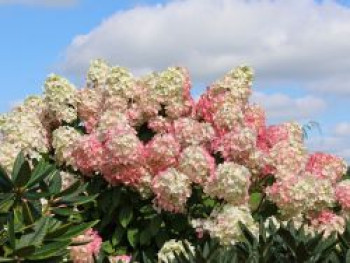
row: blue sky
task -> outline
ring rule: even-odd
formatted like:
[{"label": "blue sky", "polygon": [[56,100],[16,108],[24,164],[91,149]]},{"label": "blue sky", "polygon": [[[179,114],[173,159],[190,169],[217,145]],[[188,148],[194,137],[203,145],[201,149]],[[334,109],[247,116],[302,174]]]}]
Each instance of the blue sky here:
[{"label": "blue sky", "polygon": [[311,120],[319,122],[323,131],[322,136],[314,132],[308,143],[313,150],[327,150],[341,155],[350,160],[350,67],[350,0],[332,1],[292,0],[260,1],[228,0],[143,1],[129,0],[60,0],[0,0],[0,75],[1,79],[0,98],[0,112],[4,112],[30,94],[40,93],[44,79],[50,72],[59,72],[81,85],[89,59],[102,57],[116,64],[128,66],[137,74],[177,64],[187,66],[191,71],[194,82],[194,95],[198,96],[206,85],[232,67],[242,63],[251,64],[256,70],[253,100],[266,106],[270,123],[293,120],[305,123]]}]

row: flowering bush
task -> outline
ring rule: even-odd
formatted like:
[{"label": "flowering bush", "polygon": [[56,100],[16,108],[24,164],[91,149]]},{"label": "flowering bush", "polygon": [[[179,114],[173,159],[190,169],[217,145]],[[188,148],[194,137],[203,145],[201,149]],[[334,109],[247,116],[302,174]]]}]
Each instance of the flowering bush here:
[{"label": "flowering bush", "polygon": [[[349,182],[344,177],[347,166],[341,158],[325,153],[309,153],[304,145],[303,127],[293,122],[267,126],[264,110],[259,105],[249,104],[253,75],[252,69],[244,66],[232,70],[208,87],[196,102],[190,95],[191,85],[187,70],[180,67],[173,67],[141,77],[135,77],[126,69],[118,66],[112,67],[102,60],[96,60],[91,63],[84,88],[78,90],[68,80],[56,75],[50,75],[44,85],[44,95],[30,97],[10,112],[2,115],[0,119],[0,163],[4,170],[4,175],[16,173],[16,157],[21,151],[29,167],[36,167],[38,162],[44,161],[55,166],[65,189],[75,181],[87,183],[84,194],[92,200],[98,196],[95,202],[87,202],[74,208],[82,222],[100,221],[94,228],[71,237],[71,242],[80,244],[66,246],[69,251],[65,256],[76,262],[90,262],[108,260],[112,262],[121,262],[156,260],[163,262],[176,259],[178,253],[183,253],[188,260],[194,252],[194,245],[202,244],[211,239],[217,239],[220,247],[234,246],[245,241],[247,231],[254,236],[259,236],[259,221],[269,223],[272,215],[277,226],[289,221],[313,235],[320,233],[327,239],[334,231],[343,234],[350,207]],[[57,217],[53,210],[48,209],[46,216]],[[2,204],[12,196],[1,195]],[[44,187],[45,181],[37,186]],[[48,207],[53,204],[49,198]]]}]

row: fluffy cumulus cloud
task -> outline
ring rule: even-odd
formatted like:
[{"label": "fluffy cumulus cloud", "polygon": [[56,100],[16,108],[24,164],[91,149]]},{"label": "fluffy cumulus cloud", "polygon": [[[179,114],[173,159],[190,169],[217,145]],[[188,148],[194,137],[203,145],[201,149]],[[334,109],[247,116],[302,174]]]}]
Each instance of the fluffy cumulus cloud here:
[{"label": "fluffy cumulus cloud", "polygon": [[162,68],[174,64],[180,64],[189,67],[196,81],[210,81],[233,66],[242,63],[248,63],[256,69],[258,79],[266,81],[299,82],[314,90],[350,95],[350,18],[350,9],[329,0],[319,4],[312,0],[279,0],[275,1],[265,0],[258,1],[232,0],[178,0],[162,5],[136,7],[125,11],[117,12],[87,34],[75,37],[65,53],[64,70],[70,72],[83,72],[91,58],[104,57],[115,63],[125,65],[139,72]]},{"label": "fluffy cumulus cloud", "polygon": [[59,7],[70,6],[75,4],[79,1],[77,0],[0,0],[0,6],[1,4],[12,5],[29,5],[42,6],[55,7]]},{"label": "fluffy cumulus cloud", "polygon": [[273,121],[307,120],[315,118],[326,109],[326,102],[321,98],[316,97],[311,95],[302,97],[294,98],[281,93],[271,94],[271,95],[260,92],[254,92],[251,101],[260,104],[258,105],[263,105],[267,113],[267,116]]},{"label": "fluffy cumulus cloud", "polygon": [[342,136],[346,137],[346,136],[350,137],[350,122],[341,122],[343,123],[339,123],[335,128],[335,134],[338,136],[342,137]]}]

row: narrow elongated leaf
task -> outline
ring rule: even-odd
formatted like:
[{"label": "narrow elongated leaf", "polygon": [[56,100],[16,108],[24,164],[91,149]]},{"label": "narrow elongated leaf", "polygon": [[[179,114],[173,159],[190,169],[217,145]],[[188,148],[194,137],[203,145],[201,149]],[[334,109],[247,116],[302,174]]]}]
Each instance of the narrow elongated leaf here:
[{"label": "narrow elongated leaf", "polygon": [[25,158],[23,152],[21,151],[17,156],[13,167],[12,176],[12,180],[14,183],[14,185],[16,181],[18,176],[19,176],[20,171],[25,161]]},{"label": "narrow elongated leaf", "polygon": [[76,191],[77,193],[75,194],[79,194],[80,191],[77,191],[80,187],[81,186],[81,182],[79,181],[74,182],[71,186],[70,186],[64,190],[59,193],[55,195],[55,198],[65,196],[71,195],[75,193]]},{"label": "narrow elongated leaf", "polygon": [[[52,240],[61,241],[62,241],[73,238],[74,237],[81,234],[98,223],[98,221],[92,221],[94,222],[87,223],[83,223],[78,225],[72,226],[69,227],[64,233],[59,236],[52,238]],[[55,231],[50,233],[47,237],[48,238],[55,235],[55,232],[59,230],[57,230]]]},{"label": "narrow elongated leaf", "polygon": [[5,213],[9,212],[9,211],[12,207],[15,201],[15,194],[11,193],[9,193],[4,195],[2,201],[0,203],[0,213]]},{"label": "narrow elongated leaf", "polygon": [[34,222],[34,215],[32,213],[31,209],[30,209],[27,201],[23,201],[22,204],[23,218],[25,221],[25,223],[29,224],[33,224]]},{"label": "narrow elongated leaf", "polygon": [[79,205],[87,203],[94,201],[97,197],[99,195],[93,195],[89,196],[67,196],[63,197],[55,203],[59,205],[62,204],[70,204]]},{"label": "narrow elongated leaf", "polygon": [[44,179],[55,171],[55,167],[46,163],[44,160],[41,160],[37,166],[34,169],[32,173],[32,175],[30,179],[26,185],[27,188],[31,188],[32,187]]},{"label": "narrow elongated leaf", "polygon": [[34,253],[29,257],[27,258],[30,260],[41,260],[46,259],[51,257],[56,256],[63,250],[67,250],[66,249],[69,245],[72,242],[69,240],[65,241],[59,242],[53,242],[42,246],[38,249],[36,249],[35,253]]},{"label": "narrow elongated leaf", "polygon": [[8,216],[8,235],[10,243],[10,247],[13,249],[17,248],[16,247],[15,232],[14,216],[13,212],[10,212]]},{"label": "narrow elongated leaf", "polygon": [[49,185],[49,192],[53,195],[55,195],[61,192],[62,186],[62,179],[60,174],[59,171],[55,170],[50,176]]},{"label": "narrow elongated leaf", "polygon": [[20,247],[24,247],[32,245],[36,246],[41,245],[43,241],[48,230],[49,222],[50,218],[48,217],[44,217],[35,223],[34,228],[34,232],[26,235],[23,235],[19,241],[18,246]]},{"label": "narrow elongated leaf", "polygon": [[13,183],[9,177],[6,172],[3,168],[3,167],[0,166],[0,189],[3,189],[3,191],[7,191],[13,188]]}]

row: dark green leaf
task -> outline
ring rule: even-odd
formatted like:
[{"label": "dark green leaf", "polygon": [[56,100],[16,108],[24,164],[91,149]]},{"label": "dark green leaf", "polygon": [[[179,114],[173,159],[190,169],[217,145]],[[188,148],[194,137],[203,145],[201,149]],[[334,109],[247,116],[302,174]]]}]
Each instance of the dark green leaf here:
[{"label": "dark green leaf", "polygon": [[[47,235],[47,239],[57,240],[58,241],[62,241],[73,238],[74,237],[81,234],[98,223],[98,221],[93,221],[93,222],[78,224],[80,225],[70,226],[65,229],[64,233],[62,233],[61,234],[60,229],[58,229],[52,232]],[[56,235],[59,234],[61,235]]]},{"label": "dark green leaf", "polygon": [[10,212],[8,216],[8,235],[10,243],[10,247],[13,249],[17,248],[16,247],[15,232],[14,214],[13,212]]},{"label": "dark green leaf", "polygon": [[133,211],[131,207],[130,206],[126,206],[122,208],[119,214],[119,221],[121,225],[125,228],[130,222],[132,219],[133,215]]},{"label": "dark green leaf", "polygon": [[4,189],[2,190],[7,191],[13,188],[13,183],[9,177],[4,169],[0,166],[0,189]]},{"label": "dark green leaf", "polygon": [[[77,181],[75,182],[67,188],[64,190],[55,195],[56,199],[58,197],[68,196],[69,195],[78,194],[83,191],[77,191],[81,186],[81,182],[79,181]],[[84,190],[86,186],[85,184],[84,188]]]},{"label": "dark green leaf", "polygon": [[55,168],[55,167],[46,163],[45,160],[41,160],[36,166],[33,171],[32,174],[32,175],[26,186],[28,188],[30,188],[46,178],[48,176],[54,172]]},{"label": "dark green leaf", "polygon": [[9,193],[4,195],[2,201],[0,203],[0,213],[8,213],[9,211],[12,207],[15,201],[15,194],[11,193]]},{"label": "dark green leaf", "polygon": [[31,255],[28,259],[31,260],[40,260],[55,256],[61,252],[62,250],[66,250],[67,246],[72,242],[69,240],[61,242],[54,242],[46,244],[37,249],[36,249],[35,253]]},{"label": "dark green leaf", "polygon": [[129,229],[127,232],[127,237],[129,242],[132,247],[135,247],[137,245],[139,237],[139,234],[138,229]]},{"label": "dark green leaf", "polygon": [[13,168],[12,173],[12,180],[15,186],[16,185],[17,177],[18,179],[19,175],[21,172],[22,167],[26,161],[25,162],[25,157],[22,151],[17,155]]}]

